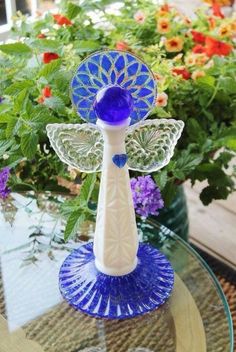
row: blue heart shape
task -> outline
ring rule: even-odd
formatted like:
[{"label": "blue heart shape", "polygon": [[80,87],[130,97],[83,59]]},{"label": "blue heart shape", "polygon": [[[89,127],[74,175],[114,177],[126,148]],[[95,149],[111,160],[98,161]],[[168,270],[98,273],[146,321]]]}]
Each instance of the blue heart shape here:
[{"label": "blue heart shape", "polygon": [[128,159],[128,156],[125,154],[115,154],[114,156],[113,154],[112,160],[115,165],[120,168],[123,168],[125,165]]}]

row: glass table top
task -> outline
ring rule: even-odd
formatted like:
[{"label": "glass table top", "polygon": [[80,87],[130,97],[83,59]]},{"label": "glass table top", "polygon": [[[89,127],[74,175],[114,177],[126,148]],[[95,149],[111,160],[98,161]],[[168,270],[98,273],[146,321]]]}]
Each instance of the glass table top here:
[{"label": "glass table top", "polygon": [[64,199],[62,195],[41,194],[36,197],[33,193],[21,194],[13,193],[7,201],[0,204],[0,352],[106,352],[233,352],[233,335],[231,318],[227,302],[217,281],[209,268],[196,252],[172,232],[163,226],[149,221],[138,223],[140,240],[147,241],[161,250],[169,258],[175,271],[175,285],[171,298],[160,308],[141,317],[119,321],[95,319],[74,310],[62,299],[58,287],[58,273],[61,264],[71,249],[77,247],[83,242],[93,239],[94,223],[90,222],[83,225],[77,237],[65,244],[63,238],[64,223],[59,212],[59,208]]}]

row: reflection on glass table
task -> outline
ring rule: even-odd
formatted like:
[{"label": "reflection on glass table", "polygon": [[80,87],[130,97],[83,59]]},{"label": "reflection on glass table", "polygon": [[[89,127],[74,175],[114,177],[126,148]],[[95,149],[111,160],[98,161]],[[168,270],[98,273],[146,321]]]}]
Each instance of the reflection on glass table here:
[{"label": "reflection on glass table", "polygon": [[[172,232],[161,225],[147,221],[138,223],[140,240],[147,241],[167,255],[175,271],[175,286],[171,298],[158,310],[140,317],[120,321],[95,319],[74,310],[62,299],[58,287],[58,272],[61,264],[70,250],[93,238],[94,223],[84,224],[75,240],[64,244],[63,237],[64,224],[59,213],[59,208],[64,198],[59,195],[43,194],[36,196],[32,193],[14,194],[5,203],[1,203],[0,226],[0,352],[76,352],[80,351],[89,352],[200,352],[233,352],[233,344],[232,321],[226,300],[217,281],[209,268],[193,249]],[[152,280],[152,272],[149,279]]]}]

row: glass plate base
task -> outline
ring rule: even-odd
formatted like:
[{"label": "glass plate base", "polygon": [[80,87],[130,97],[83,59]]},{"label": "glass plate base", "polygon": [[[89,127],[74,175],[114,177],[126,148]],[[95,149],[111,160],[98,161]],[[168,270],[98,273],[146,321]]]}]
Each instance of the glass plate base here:
[{"label": "glass plate base", "polygon": [[93,243],[90,242],[76,249],[66,258],[61,267],[59,274],[59,286],[62,295],[68,303],[76,309],[95,317],[114,319],[122,319],[134,317],[156,309],[165,302],[170,295],[174,282],[174,272],[169,261],[160,251],[147,244],[140,243],[138,251],[138,264],[134,271],[129,274],[122,276],[110,276],[102,273],[97,270],[94,262]]}]

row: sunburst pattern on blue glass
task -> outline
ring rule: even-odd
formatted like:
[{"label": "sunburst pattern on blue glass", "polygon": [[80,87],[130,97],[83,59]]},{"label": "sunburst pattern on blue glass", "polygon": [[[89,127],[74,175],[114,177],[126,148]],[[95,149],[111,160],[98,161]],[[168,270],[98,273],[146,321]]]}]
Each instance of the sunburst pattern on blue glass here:
[{"label": "sunburst pattern on blue glass", "polygon": [[128,90],[133,99],[134,107],[130,116],[131,120],[131,125],[136,123],[141,120],[145,119],[155,104],[156,92],[156,85],[154,77],[152,73],[146,65],[139,59],[131,53],[119,51],[105,51],[95,53],[85,59],[78,68],[71,82],[72,102],[81,118],[92,123],[96,123],[97,117],[93,106],[97,92],[102,88],[109,86],[116,85]]}]

